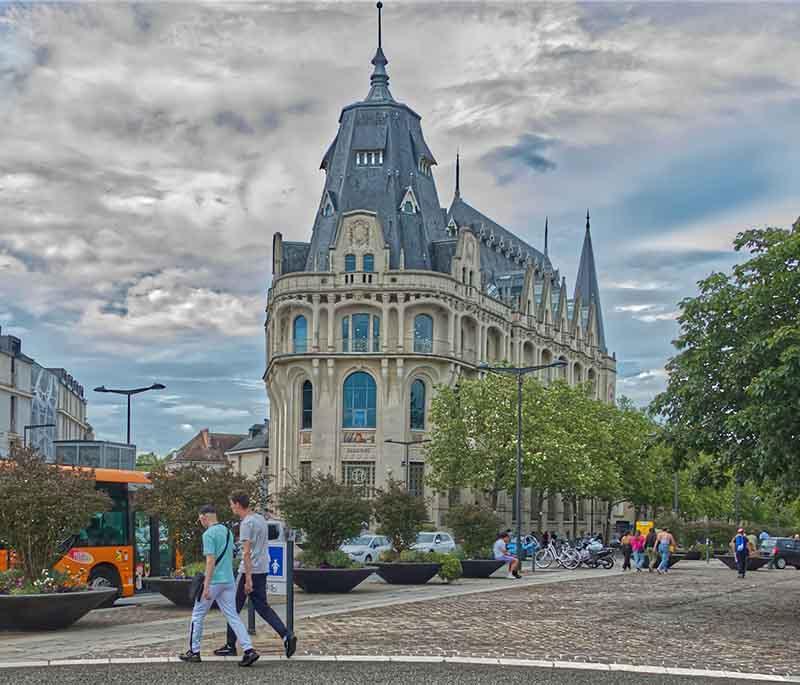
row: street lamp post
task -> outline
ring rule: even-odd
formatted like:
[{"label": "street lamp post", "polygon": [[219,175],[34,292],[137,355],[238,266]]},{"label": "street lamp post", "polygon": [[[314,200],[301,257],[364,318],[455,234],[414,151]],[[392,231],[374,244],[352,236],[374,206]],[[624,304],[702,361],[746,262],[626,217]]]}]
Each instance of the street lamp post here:
[{"label": "street lamp post", "polygon": [[[551,364],[522,367],[492,367],[484,363],[479,366],[479,370],[491,372],[501,375],[511,375],[516,376],[517,384],[517,424],[516,459],[515,506],[515,514],[517,523],[516,532],[516,549],[521,563],[523,555],[521,527],[522,511],[521,501],[522,463],[522,409],[523,381],[526,374],[549,368],[561,368],[567,365],[566,361],[560,360]],[[535,554],[533,554],[532,565],[532,570],[535,571]]]},{"label": "street lamp post", "polygon": [[27,436],[28,432],[36,429],[56,427],[56,425],[52,423],[48,423],[44,424],[37,424],[25,425],[23,428],[23,447],[27,447]]},{"label": "street lamp post", "polygon": [[104,386],[101,386],[94,389],[95,392],[119,394],[127,397],[127,440],[126,444],[131,445],[131,396],[153,390],[163,390],[166,386],[159,383],[155,383],[150,386],[141,388],[129,389],[109,389]]},{"label": "street lamp post", "polygon": [[431,442],[427,439],[406,441],[387,439],[383,442],[387,443],[403,445],[405,448],[405,485],[407,492],[410,488],[410,466],[409,449],[410,445],[421,444]]}]

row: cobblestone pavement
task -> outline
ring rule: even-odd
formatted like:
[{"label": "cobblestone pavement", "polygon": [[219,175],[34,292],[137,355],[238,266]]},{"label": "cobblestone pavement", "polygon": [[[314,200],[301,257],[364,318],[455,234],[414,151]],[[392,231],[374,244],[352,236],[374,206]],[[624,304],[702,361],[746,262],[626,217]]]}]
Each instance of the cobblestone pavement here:
[{"label": "cobblestone pavement", "polygon": [[[717,562],[683,562],[666,576],[645,573],[596,577],[581,574],[575,582],[523,587],[510,586],[504,590],[298,620],[296,630],[300,640],[298,653],[312,655],[411,655],[496,657],[634,664],[780,674],[800,674],[796,653],[800,599],[800,574],[793,570],[755,572],[743,580]],[[265,654],[280,654],[281,643],[261,621],[255,646]],[[149,648],[139,656],[172,655],[185,648],[183,639]],[[90,657],[138,656],[127,651],[120,653],[85,654]],[[209,634],[205,643],[210,650],[220,639]]]},{"label": "cobblestone pavement", "polygon": [[0,674],[15,685],[41,685],[57,679],[60,685],[133,685],[146,681],[150,685],[182,685],[233,682],[244,685],[274,682],[284,685],[306,685],[310,683],[323,683],[327,685],[351,685],[369,683],[393,684],[424,683],[428,685],[485,685],[499,683],[506,685],[670,685],[750,685],[752,681],[614,672],[598,672],[452,664],[390,664],[306,662],[259,662],[251,669],[241,669],[232,664],[208,663],[198,664],[121,665],[101,666],[63,666],[46,669],[12,669]]}]

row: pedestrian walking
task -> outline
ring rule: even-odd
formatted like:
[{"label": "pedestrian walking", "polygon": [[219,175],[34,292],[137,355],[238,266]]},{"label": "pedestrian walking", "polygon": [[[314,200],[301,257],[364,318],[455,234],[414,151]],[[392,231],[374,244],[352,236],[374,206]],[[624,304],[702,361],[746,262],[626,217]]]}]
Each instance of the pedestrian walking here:
[{"label": "pedestrian walking", "polygon": [[205,573],[202,579],[202,592],[195,600],[190,627],[188,651],[178,656],[182,661],[196,663],[201,661],[200,650],[204,619],[215,601],[232,628],[244,651],[239,666],[249,667],[258,660],[259,655],[253,648],[252,643],[235,607],[235,588],[232,563],[234,542],[232,533],[223,525],[218,522],[216,509],[211,505],[205,505],[199,511],[198,521],[206,529],[202,536],[203,553],[205,557]]},{"label": "pedestrian walking", "polygon": [[629,531],[626,531],[620,541],[621,549],[624,559],[622,569],[624,571],[631,569],[631,557],[632,553],[631,540],[632,537]]},{"label": "pedestrian walking", "polygon": [[508,563],[508,578],[513,579],[518,579],[522,577],[519,571],[519,560],[514,556],[509,554],[507,550],[507,544],[510,538],[509,533],[507,531],[500,533],[494,544],[493,549],[494,559],[503,561]]},{"label": "pedestrian walking", "polygon": [[[231,495],[229,501],[232,512],[241,519],[239,540],[242,544],[242,559],[239,566],[236,587],[235,607],[238,615],[249,596],[256,613],[270,625],[283,641],[286,657],[291,658],[296,650],[297,640],[294,634],[289,631],[281,619],[268,603],[266,588],[269,562],[268,543],[268,524],[264,517],[250,508],[250,497],[245,493],[239,492]],[[229,623],[227,630],[227,640],[225,645],[214,651],[216,656],[236,656],[236,633]]]},{"label": "pedestrian walking", "polygon": [[631,537],[630,544],[634,562],[634,566],[636,573],[641,572],[644,561],[644,557],[645,537],[641,535],[641,533],[637,528]]},{"label": "pedestrian walking", "polygon": [[[656,547],[657,533],[655,527],[651,527],[645,539],[645,562],[650,573],[657,568],[657,564],[658,560]],[[651,566],[650,560],[646,553],[649,551],[653,554],[653,562]]]},{"label": "pedestrian walking", "polygon": [[657,535],[656,546],[661,559],[657,570],[659,574],[666,574],[669,570],[669,561],[671,552],[675,549],[675,542],[674,538],[669,530],[665,528]]},{"label": "pedestrian walking", "polygon": [[750,544],[743,528],[739,528],[736,535],[731,541],[731,547],[735,555],[737,565],[738,577],[744,579],[748,563],[750,549]]}]

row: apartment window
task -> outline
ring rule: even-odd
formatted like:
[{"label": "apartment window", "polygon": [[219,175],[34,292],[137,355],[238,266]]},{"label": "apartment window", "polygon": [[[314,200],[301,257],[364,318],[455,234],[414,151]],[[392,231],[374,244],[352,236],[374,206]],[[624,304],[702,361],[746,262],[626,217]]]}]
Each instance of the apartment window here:
[{"label": "apartment window", "polygon": [[369,273],[374,271],[374,254],[365,254],[363,257],[363,271]]},{"label": "apartment window", "polygon": [[433,350],[433,321],[432,317],[426,314],[420,314],[415,317],[414,322],[414,352],[423,353],[431,353]]},{"label": "apartment window", "polygon": [[301,430],[309,430],[312,428],[313,416],[313,388],[312,384],[308,379],[303,383],[302,390],[302,407]]},{"label": "apartment window", "polygon": [[293,324],[293,347],[294,353],[303,353],[307,352],[307,321],[305,316],[300,315],[295,318]]},{"label": "apartment window", "polygon": [[419,379],[415,379],[411,385],[410,400],[410,430],[424,430],[425,426],[425,408],[426,398],[425,396],[426,390],[424,382]]},{"label": "apartment window", "polygon": [[352,254],[346,254],[345,257],[345,272],[350,273],[356,271],[356,255]]},{"label": "apartment window", "polygon": [[414,496],[421,497],[424,495],[424,462],[410,462],[409,467],[409,493]]},{"label": "apartment window", "polygon": [[16,426],[17,406],[17,398],[13,394],[10,398],[10,432],[15,433],[17,432]]},{"label": "apartment window", "polygon": [[301,482],[307,482],[311,480],[312,472],[312,462],[308,461],[300,461],[300,468],[299,477]]},{"label": "apartment window", "polygon": [[343,390],[344,396],[343,428],[376,428],[376,411],[377,397],[375,380],[368,373],[359,371],[349,375],[345,381]]},{"label": "apartment window", "polygon": [[375,464],[372,462],[343,462],[342,467],[342,478],[344,483],[353,487],[364,497],[370,497],[374,491],[375,479]]}]

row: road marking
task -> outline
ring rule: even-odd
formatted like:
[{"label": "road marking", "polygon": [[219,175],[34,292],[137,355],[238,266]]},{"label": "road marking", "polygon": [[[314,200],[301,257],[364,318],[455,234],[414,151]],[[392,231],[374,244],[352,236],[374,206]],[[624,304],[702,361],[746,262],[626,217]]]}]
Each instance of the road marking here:
[{"label": "road marking", "polygon": [[[511,658],[404,656],[343,655],[338,656],[317,655],[313,656],[294,656],[291,661],[302,662],[317,662],[322,661],[348,663],[443,663],[461,665],[479,665],[564,670],[588,670],[608,672],[625,672],[656,675],[673,675],[687,677],[748,680],[765,682],[800,683],[800,676],[788,676],[731,671],[678,668],[650,665],[639,665],[611,663],[531,660]],[[127,658],[2,662],[0,668],[33,668],[117,664],[146,664],[179,662],[178,657],[157,657],[153,658]],[[235,658],[209,656],[202,659],[209,662],[235,661]],[[270,655],[262,658],[270,661],[283,660],[283,657],[274,657]]]}]

